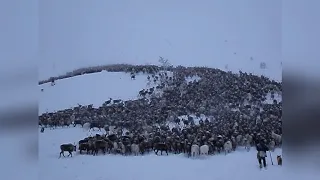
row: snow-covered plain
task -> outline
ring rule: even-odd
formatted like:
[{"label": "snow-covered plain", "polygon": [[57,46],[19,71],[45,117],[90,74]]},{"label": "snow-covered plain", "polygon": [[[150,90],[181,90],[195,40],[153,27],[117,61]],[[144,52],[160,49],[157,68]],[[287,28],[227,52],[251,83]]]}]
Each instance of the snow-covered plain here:
[{"label": "snow-covered plain", "polygon": [[[48,130],[44,133],[40,133],[39,140],[40,179],[47,180],[67,179],[78,180],[161,180],[188,180],[194,179],[209,180],[213,179],[222,180],[228,180],[233,178],[242,179],[254,179],[258,178],[262,180],[276,179],[284,173],[281,166],[272,165],[268,156],[268,170],[259,170],[256,157],[256,152],[253,148],[249,153],[242,149],[227,155],[219,155],[196,159],[189,159],[182,154],[180,155],[169,154],[169,156],[157,156],[153,153],[142,156],[132,156],[126,157],[118,155],[101,155],[94,157],[90,155],[81,155],[76,152],[72,158],[59,158],[59,146],[64,143],[75,143],[89,134],[80,128],[63,128],[55,130]],[[277,149],[272,155],[274,163],[276,163],[276,155],[281,154],[281,150]]]}]

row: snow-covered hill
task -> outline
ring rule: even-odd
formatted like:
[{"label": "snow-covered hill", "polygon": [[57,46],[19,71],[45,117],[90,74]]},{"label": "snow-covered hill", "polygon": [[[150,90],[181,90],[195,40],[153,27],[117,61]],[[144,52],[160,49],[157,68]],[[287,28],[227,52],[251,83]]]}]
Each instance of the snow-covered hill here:
[{"label": "snow-covered hill", "polygon": [[135,80],[131,80],[130,75],[123,73],[117,73],[107,72],[103,71],[103,72],[91,74],[87,74],[61,80],[58,81],[55,86],[51,86],[50,83],[44,84],[39,87],[44,91],[40,93],[39,108],[39,113],[50,112],[77,106],[77,104],[86,105],[93,104],[95,107],[100,106],[106,101],[110,99],[121,99],[126,100],[133,99],[137,98],[138,92],[142,89],[147,87],[147,75],[137,75]]},{"label": "snow-covered hill", "polygon": [[[126,180],[130,179],[137,180],[183,180],[200,179],[204,180],[208,179],[229,179],[233,178],[242,179],[253,179],[266,180],[278,178],[283,176],[283,168],[275,165],[272,167],[269,154],[268,161],[269,166],[267,170],[259,170],[255,150],[246,153],[243,149],[225,156],[223,155],[212,156],[199,159],[189,159],[181,155],[173,155],[158,157],[153,154],[135,157],[131,156],[125,157],[118,155],[108,155],[95,157],[88,155],[82,155],[76,154],[71,158],[64,158],[58,159],[59,153],[59,146],[64,143],[74,143],[87,136],[88,132],[78,127],[74,128],[62,128],[54,130],[47,130],[39,135],[39,150],[40,178],[46,180],[66,179],[79,180],[86,180],[90,179],[95,180]],[[137,75],[135,80],[131,80],[129,74],[121,73],[113,73],[105,72],[79,76],[58,81],[55,86],[45,84],[40,86],[43,90],[40,94],[40,100],[39,113],[47,111],[54,111],[75,106],[79,104],[99,106],[105,101],[111,98],[116,99],[120,98],[124,100],[133,99],[137,98],[137,93],[142,89],[153,84],[147,85],[147,79],[146,75]],[[276,162],[276,155],[281,154],[281,150],[279,149],[272,153],[273,162]],[[189,77],[186,81],[190,81]]]}]

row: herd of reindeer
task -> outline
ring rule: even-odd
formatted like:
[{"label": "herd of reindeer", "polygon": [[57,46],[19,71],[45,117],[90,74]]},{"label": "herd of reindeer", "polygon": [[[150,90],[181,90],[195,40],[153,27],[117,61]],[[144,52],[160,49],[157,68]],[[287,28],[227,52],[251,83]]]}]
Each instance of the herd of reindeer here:
[{"label": "herd of reindeer", "polygon": [[[177,154],[183,153],[188,157],[204,156],[218,154],[222,153],[227,154],[239,147],[244,147],[248,152],[255,143],[254,141],[259,138],[259,134],[256,136],[252,136],[251,134],[232,136],[230,140],[224,136],[220,135],[213,135],[208,131],[206,131],[209,121],[204,122],[200,120],[199,124],[187,127],[179,133],[176,127],[173,128],[164,132],[161,128],[157,127],[150,133],[143,134],[134,132],[130,133],[128,131],[124,133],[121,129],[115,130],[117,129],[110,130],[106,127],[106,134],[98,134],[81,139],[77,144],[62,144],[60,147],[61,152],[59,157],[64,156],[65,158],[64,152],[69,152],[68,157],[72,156],[72,152],[79,151],[80,154],[84,154],[96,156],[100,153],[105,154],[118,154],[126,156],[131,155],[137,156],[152,152],[153,152],[157,155],[170,154],[168,153]],[[269,148],[273,151],[278,143],[272,140],[269,144]],[[196,130],[200,132],[196,136],[188,134],[188,131],[196,131]],[[93,123],[88,127],[89,131],[98,126]],[[278,135],[272,132],[271,136],[275,139],[279,139]],[[100,132],[102,130],[98,127]]]},{"label": "herd of reindeer", "polygon": [[[78,148],[80,154],[86,153],[94,156],[99,154],[99,152],[104,154],[108,153],[109,154],[134,155],[134,156],[143,155],[152,151],[154,151],[156,155],[163,154],[164,151],[167,156],[170,152],[176,154],[185,153],[189,157],[195,157],[201,155],[206,155],[218,153],[225,152],[225,154],[229,153],[236,148],[231,141],[226,141],[224,144],[223,141],[222,136],[218,136],[216,141],[212,138],[206,143],[199,147],[198,142],[190,143],[186,140],[181,142],[174,139],[166,138],[166,141],[162,141],[160,136],[156,136],[152,139],[147,139],[143,136],[138,136],[134,137],[126,135],[120,137],[115,134],[107,135],[105,134],[101,135],[97,134],[94,136],[90,136],[83,139],[78,142],[78,144],[62,144],[60,147],[61,150],[59,158],[61,157],[61,155],[65,157],[64,152],[69,152],[68,157],[71,156],[72,158],[72,152],[76,152]],[[243,144],[248,151],[250,150],[251,144],[246,138],[243,138]]]},{"label": "herd of reindeer", "polygon": [[[106,134],[98,134],[81,139],[78,143],[62,144],[59,159],[66,151],[71,158],[73,152],[95,156],[99,154],[119,154],[124,156],[133,155],[137,156],[153,152],[157,155],[170,154],[184,154],[188,157],[206,156],[223,153],[227,154],[243,146],[247,151],[259,141],[265,141],[271,151],[276,147],[281,145],[281,116],[282,104],[274,99],[272,104],[263,104],[266,94],[277,90],[281,91],[281,84],[271,81],[266,78],[240,72],[239,76],[209,68],[179,68],[175,69],[172,78],[165,74],[159,77],[166,86],[157,86],[148,90],[140,90],[138,99],[131,106],[129,102],[119,103],[114,102],[110,105],[111,99],[107,101],[106,105],[98,108],[85,108],[85,113],[78,115],[80,119],[71,118],[75,110],[70,109],[59,113],[48,113],[41,116],[39,125],[59,126],[67,126],[71,125],[66,119],[72,120],[75,127],[78,123],[83,126],[83,121],[90,123],[89,129],[97,127],[103,129],[104,125],[95,123],[95,113],[104,116],[104,112],[113,119],[111,125],[120,126],[118,120],[131,129],[125,133],[110,132],[106,129]],[[215,114],[215,120],[204,119],[198,124],[192,124],[193,120],[183,120],[184,127],[171,129],[153,126],[155,124],[164,124],[170,111],[175,116],[193,113],[198,114]],[[196,75],[202,79],[185,84],[185,77],[191,77]],[[154,95],[157,88],[166,89],[160,97]],[[151,95],[149,104],[142,101]],[[146,132],[143,128],[147,125],[152,128]],[[152,76],[154,82],[158,81],[156,76]],[[239,111],[230,111],[237,106]],[[88,120],[83,120],[83,116],[88,118]],[[130,78],[135,79],[134,73]],[[147,79],[151,81],[149,75]]]}]

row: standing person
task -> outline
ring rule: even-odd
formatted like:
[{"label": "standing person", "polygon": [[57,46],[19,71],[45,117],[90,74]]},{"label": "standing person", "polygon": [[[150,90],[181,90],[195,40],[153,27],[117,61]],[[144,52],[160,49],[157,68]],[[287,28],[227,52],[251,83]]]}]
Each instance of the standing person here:
[{"label": "standing person", "polygon": [[265,153],[269,150],[266,144],[266,140],[261,140],[256,146],[257,152],[257,156],[260,167],[260,168],[265,167],[266,169],[266,161],[267,153]]},{"label": "standing person", "polygon": [[46,128],[42,127],[41,128],[40,132],[43,133],[45,129]]},{"label": "standing person", "polygon": [[51,84],[51,86],[54,86],[55,84],[55,80],[52,76],[52,78],[50,78]]}]

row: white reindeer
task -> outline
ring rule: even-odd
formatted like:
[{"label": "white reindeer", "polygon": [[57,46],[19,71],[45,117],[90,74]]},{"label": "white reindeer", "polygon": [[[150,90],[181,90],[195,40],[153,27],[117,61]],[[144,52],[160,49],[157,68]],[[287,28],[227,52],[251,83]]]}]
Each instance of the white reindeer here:
[{"label": "white reindeer", "polygon": [[83,125],[83,130],[86,131],[88,131],[90,128],[90,124],[91,123],[87,122]]},{"label": "white reindeer", "polygon": [[224,144],[224,146],[225,156],[228,152],[229,154],[232,150],[232,144],[230,140],[226,141]]},{"label": "white reindeer", "polygon": [[119,148],[122,155],[125,155],[126,150],[125,145],[121,142],[119,142]]},{"label": "white reindeer", "polygon": [[209,150],[209,146],[207,145],[203,145],[201,146],[200,147],[200,154],[202,155],[206,155],[207,157]]},{"label": "white reindeer", "polygon": [[139,145],[134,143],[131,145],[131,152],[136,156],[138,156],[140,151]]},{"label": "white reindeer", "polygon": [[250,151],[251,145],[248,139],[246,138],[244,138],[244,145],[245,149],[249,152]]},{"label": "white reindeer", "polygon": [[113,142],[113,153],[117,153],[118,149],[119,151],[119,146],[117,142]]},{"label": "white reindeer", "polygon": [[191,157],[195,157],[199,155],[200,148],[199,147],[197,144],[193,144],[191,147]]},{"label": "white reindeer", "polygon": [[236,135],[236,141],[237,145],[242,146],[243,144],[242,145],[243,136],[242,135],[238,135],[237,137]]},{"label": "white reindeer", "polygon": [[275,141],[276,142],[279,144],[282,142],[282,135],[277,134],[272,131],[271,134],[271,136]]},{"label": "white reindeer", "polygon": [[270,151],[274,152],[275,148],[275,141],[273,140],[271,140],[269,144],[269,147]]}]

